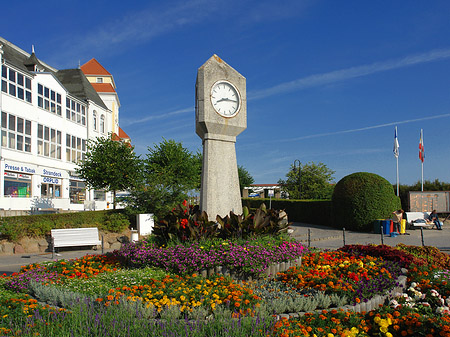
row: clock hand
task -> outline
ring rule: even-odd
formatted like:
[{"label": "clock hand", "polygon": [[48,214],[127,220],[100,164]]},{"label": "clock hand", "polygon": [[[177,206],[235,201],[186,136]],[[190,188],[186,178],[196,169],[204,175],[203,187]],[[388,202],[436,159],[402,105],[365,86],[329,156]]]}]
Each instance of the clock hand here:
[{"label": "clock hand", "polygon": [[218,103],[223,101],[238,102],[236,100],[232,100],[228,98],[223,98],[221,99],[220,99],[216,102]]}]

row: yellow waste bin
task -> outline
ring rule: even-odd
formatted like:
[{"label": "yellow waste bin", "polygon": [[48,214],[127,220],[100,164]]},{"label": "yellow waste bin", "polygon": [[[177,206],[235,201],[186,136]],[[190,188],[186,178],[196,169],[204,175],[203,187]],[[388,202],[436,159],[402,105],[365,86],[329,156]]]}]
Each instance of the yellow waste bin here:
[{"label": "yellow waste bin", "polygon": [[400,230],[400,234],[405,234],[406,232],[406,219],[402,219],[401,221]]}]

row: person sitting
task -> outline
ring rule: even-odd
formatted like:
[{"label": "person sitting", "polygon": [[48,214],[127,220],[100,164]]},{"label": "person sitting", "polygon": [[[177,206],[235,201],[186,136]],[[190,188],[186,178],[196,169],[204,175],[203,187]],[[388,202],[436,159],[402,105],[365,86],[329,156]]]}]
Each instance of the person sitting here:
[{"label": "person sitting", "polygon": [[440,221],[436,212],[436,210],[433,210],[431,214],[429,215],[428,220],[434,224],[438,230],[442,230],[442,223]]},{"label": "person sitting", "polygon": [[400,228],[403,217],[404,210],[403,209],[399,209],[399,210],[392,212],[392,219],[394,227],[394,232],[400,233]]}]

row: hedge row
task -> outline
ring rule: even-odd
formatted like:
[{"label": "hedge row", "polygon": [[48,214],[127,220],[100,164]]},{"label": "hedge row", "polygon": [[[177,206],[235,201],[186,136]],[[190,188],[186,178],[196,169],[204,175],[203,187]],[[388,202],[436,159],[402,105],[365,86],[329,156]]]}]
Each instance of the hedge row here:
[{"label": "hedge row", "polygon": [[[271,207],[275,209],[285,210],[288,216],[289,222],[300,222],[304,223],[329,226],[333,226],[332,205],[331,200],[299,200],[277,199],[271,199]],[[244,206],[251,208],[258,208],[263,202],[269,208],[270,200],[266,198],[243,198],[242,201]]]},{"label": "hedge row", "polygon": [[34,215],[6,217],[0,217],[0,237],[14,242],[23,237],[41,237],[50,234],[51,229],[95,227],[108,232],[121,232],[131,225],[128,217],[120,210],[109,210],[107,211],[92,211],[68,213],[56,214]]}]

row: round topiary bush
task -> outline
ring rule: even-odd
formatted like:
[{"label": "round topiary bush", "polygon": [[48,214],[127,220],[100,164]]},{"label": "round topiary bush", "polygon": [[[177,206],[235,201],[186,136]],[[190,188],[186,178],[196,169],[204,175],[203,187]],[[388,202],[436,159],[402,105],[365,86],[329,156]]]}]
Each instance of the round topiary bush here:
[{"label": "round topiary bush", "polygon": [[380,176],[372,173],[362,172],[357,172],[349,175],[341,179],[335,187],[332,199],[334,222],[337,226],[352,230],[365,231],[370,231],[373,227],[373,221],[377,219],[385,219],[390,218],[392,212],[401,208],[400,198],[395,195],[393,187],[387,180]]}]

